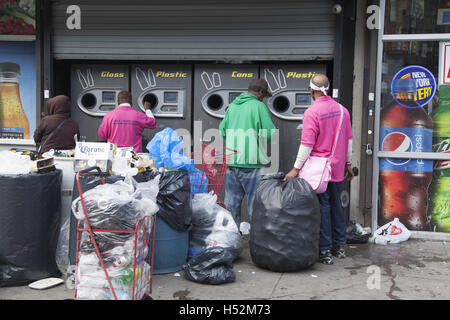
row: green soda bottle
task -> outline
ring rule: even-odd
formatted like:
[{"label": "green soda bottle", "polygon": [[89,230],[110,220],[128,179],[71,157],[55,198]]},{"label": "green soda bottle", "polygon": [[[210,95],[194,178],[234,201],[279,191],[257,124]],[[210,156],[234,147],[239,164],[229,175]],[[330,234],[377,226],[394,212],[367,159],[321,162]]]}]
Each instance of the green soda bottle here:
[{"label": "green soda bottle", "polygon": [[[434,231],[441,232],[450,232],[450,160],[434,161],[433,178],[431,189],[431,204],[430,209],[431,224]],[[450,86],[446,85],[442,85],[439,89],[440,106],[432,113],[434,131],[433,132],[433,152],[442,153],[450,153]]]}]

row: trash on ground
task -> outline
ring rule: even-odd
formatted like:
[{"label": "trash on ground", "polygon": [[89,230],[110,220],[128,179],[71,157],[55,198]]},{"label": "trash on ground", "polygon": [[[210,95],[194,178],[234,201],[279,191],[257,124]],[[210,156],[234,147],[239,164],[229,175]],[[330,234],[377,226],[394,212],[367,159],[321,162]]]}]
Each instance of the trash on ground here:
[{"label": "trash on ground", "polygon": [[400,222],[398,218],[395,218],[394,220],[384,225],[375,231],[373,235],[369,240],[370,243],[374,243],[384,245],[404,242],[410,238],[411,232]]},{"label": "trash on ground", "polygon": [[33,289],[42,290],[51,288],[61,284],[65,282],[64,281],[63,279],[51,277],[51,278],[42,279],[31,283],[28,286]]},{"label": "trash on ground", "polygon": [[350,221],[348,225],[346,230],[347,236],[347,244],[367,243],[369,241],[371,229],[369,228],[364,228],[359,224],[352,221]]},{"label": "trash on ground", "polygon": [[226,283],[235,282],[235,276],[232,263],[234,257],[228,249],[216,246],[207,248],[200,253],[192,257],[183,267],[185,278],[191,281],[207,284],[217,285]]}]

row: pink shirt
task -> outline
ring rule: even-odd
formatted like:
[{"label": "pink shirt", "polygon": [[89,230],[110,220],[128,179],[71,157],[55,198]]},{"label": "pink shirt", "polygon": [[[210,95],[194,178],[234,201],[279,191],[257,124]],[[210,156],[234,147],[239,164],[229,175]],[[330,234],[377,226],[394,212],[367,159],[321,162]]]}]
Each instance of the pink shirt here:
[{"label": "pink shirt", "polygon": [[[340,106],[335,100],[328,96],[323,96],[316,99],[314,103],[305,111],[303,118],[303,127],[302,131],[301,144],[312,147],[311,156],[326,157],[330,157],[334,142],[335,134],[338,128],[340,119]],[[348,140],[353,138],[350,117],[348,110],[344,107],[344,114],[340,132],[331,166],[332,172],[331,181],[336,182],[344,180],[344,172],[348,148]]]},{"label": "pink shirt", "polygon": [[99,128],[98,129],[98,136],[102,139],[107,139],[107,141],[115,144],[119,147],[133,147],[136,153],[142,153],[142,134],[145,128],[149,128],[152,129],[156,127],[156,122],[155,118],[146,115],[131,108],[130,104],[121,104],[115,109],[109,112],[105,115]]}]

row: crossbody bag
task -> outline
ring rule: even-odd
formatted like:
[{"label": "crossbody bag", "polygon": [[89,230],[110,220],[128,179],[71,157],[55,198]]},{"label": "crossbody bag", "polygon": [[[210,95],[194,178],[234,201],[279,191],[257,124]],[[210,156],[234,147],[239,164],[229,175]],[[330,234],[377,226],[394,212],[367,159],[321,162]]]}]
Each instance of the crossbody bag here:
[{"label": "crossbody bag", "polygon": [[299,171],[298,177],[303,179],[307,181],[315,192],[319,194],[325,192],[327,188],[328,183],[331,179],[331,161],[334,155],[335,150],[340,132],[344,114],[342,105],[340,105],[340,109],[341,113],[340,118],[339,125],[336,133],[332,150],[330,157],[319,157],[311,156],[307,159],[302,167]]}]

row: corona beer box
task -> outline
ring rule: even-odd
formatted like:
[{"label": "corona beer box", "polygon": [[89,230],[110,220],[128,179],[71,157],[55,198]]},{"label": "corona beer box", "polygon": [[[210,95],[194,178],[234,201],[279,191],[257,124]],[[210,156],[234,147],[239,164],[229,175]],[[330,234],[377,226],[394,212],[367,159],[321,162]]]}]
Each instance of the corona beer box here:
[{"label": "corona beer box", "polygon": [[101,169],[102,172],[109,174],[111,169],[112,165],[113,158],[116,151],[116,145],[111,143],[83,142],[77,142],[76,144],[74,162],[74,171],[78,172],[85,169],[90,167],[97,166]]}]

